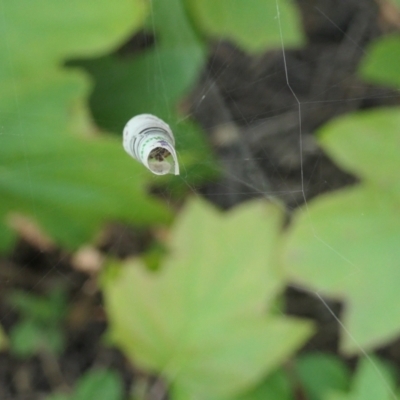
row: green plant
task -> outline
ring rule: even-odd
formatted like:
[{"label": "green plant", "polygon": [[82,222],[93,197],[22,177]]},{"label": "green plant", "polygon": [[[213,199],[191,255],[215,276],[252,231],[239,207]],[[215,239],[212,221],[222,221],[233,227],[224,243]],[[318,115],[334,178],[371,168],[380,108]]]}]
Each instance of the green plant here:
[{"label": "green plant", "polygon": [[[88,76],[80,69],[64,66],[66,61],[80,58],[93,60],[74,63],[85,66],[96,82],[91,99],[92,110],[98,125],[109,130],[120,130],[128,119],[141,112],[151,112],[167,120],[174,130],[185,178],[180,180],[165,177],[156,181],[181,189],[216,175],[216,169],[210,151],[197,126],[178,114],[176,105],[194,84],[206,60],[206,43],[192,27],[197,24],[206,36],[215,34],[215,5],[208,3],[203,5],[193,0],[154,0],[151,8],[146,0],[119,0],[110,8],[106,1],[69,2],[57,8],[50,0],[15,2],[8,0],[4,3],[5,24],[1,24],[0,51],[3,56],[0,61],[0,112],[2,172],[0,178],[0,250],[9,249],[16,237],[6,222],[9,212],[17,212],[32,219],[61,245],[73,248],[92,238],[105,221],[120,220],[142,224],[169,223],[171,216],[167,208],[146,194],[146,187],[156,180],[122,153],[119,141],[98,134],[88,115],[86,101],[90,87]],[[146,50],[132,59],[120,59],[114,55],[104,56],[141,28],[156,34],[157,46]],[[234,8],[230,7],[234,24],[224,28],[232,40],[248,46],[250,38]],[[292,42],[301,36],[295,20],[295,8],[281,2],[281,18]],[[257,31],[263,33],[257,46],[276,44],[276,29],[272,30],[258,18]],[[265,2],[252,0],[255,15],[270,13]]]},{"label": "green plant", "polygon": [[[340,166],[358,176],[362,182],[352,188],[322,196],[295,213],[289,231],[281,235],[283,214],[279,207],[258,202],[249,203],[224,214],[197,200],[189,201],[174,225],[167,255],[159,242],[142,260],[111,264],[102,277],[111,338],[137,366],[161,375],[170,386],[172,399],[293,400],[299,387],[308,400],[361,400],[390,398],[393,378],[376,358],[362,360],[352,382],[349,371],[338,359],[324,355],[291,356],[313,332],[309,323],[282,316],[276,302],[286,285],[295,281],[318,295],[337,297],[345,303],[341,349],[352,354],[381,345],[400,334],[400,314],[396,305],[400,275],[400,225],[397,216],[400,205],[399,164],[399,108],[360,112],[334,121],[320,129],[320,145]],[[91,238],[105,220],[115,220],[154,225],[171,221],[169,209],[146,194],[147,186],[160,182],[177,186],[190,185],[216,173],[211,154],[196,125],[179,112],[184,97],[194,85],[207,59],[207,39],[229,39],[247,51],[258,52],[269,46],[295,46],[303,42],[296,8],[282,0],[155,0],[151,2],[120,0],[114,2],[86,0],[56,4],[50,0],[3,0],[1,9],[5,24],[0,24],[0,92],[1,164],[0,249],[7,249],[15,238],[6,221],[10,211],[30,216],[62,245],[72,248]],[[180,180],[169,178],[155,179],[124,155],[119,140],[98,134],[88,115],[87,104],[90,82],[82,67],[88,71],[95,84],[89,101],[98,127],[112,131],[119,130],[132,115],[149,111],[168,121],[174,130],[185,176]],[[61,292],[54,292],[47,299],[16,291],[10,299],[22,319],[10,332],[11,352],[25,358],[44,350],[53,353],[62,352],[64,341],[61,325],[67,309]],[[399,62],[400,38],[394,35],[375,42],[361,66],[361,75],[370,81],[398,87],[400,82]],[[81,378],[72,394],[55,394],[50,400],[121,400],[123,387],[117,375],[108,371],[93,371]],[[156,36],[156,44],[132,55],[109,54],[140,30]],[[146,270],[144,262],[157,271]]]},{"label": "green plant", "polygon": [[[183,0],[193,23],[206,37],[231,40],[246,51],[257,52],[265,52],[266,48],[280,47],[283,39],[284,47],[298,46],[304,44],[304,35],[300,25],[299,11],[290,0],[267,1],[253,0],[221,0],[217,1],[209,0]],[[282,25],[284,34],[282,39],[279,25]]]},{"label": "green plant", "polygon": [[123,400],[123,385],[121,379],[117,373],[111,370],[92,370],[85,373],[76,383],[74,390],[71,394],[53,394],[47,397],[46,400]]},{"label": "green plant", "polygon": [[0,27],[0,117],[1,137],[0,156],[1,160],[0,191],[2,200],[0,206],[0,249],[5,250],[11,245],[15,236],[5,223],[10,212],[17,212],[28,216],[45,229],[50,235],[64,246],[74,247],[91,238],[104,221],[121,219],[142,224],[169,222],[171,215],[164,206],[146,194],[146,187],[150,182],[149,174],[122,153],[120,141],[97,133],[90,120],[85,102],[90,86],[87,75],[82,71],[62,66],[68,58],[98,56],[111,50],[139,28],[146,14],[147,4],[140,0],[133,1],[119,0],[111,7],[107,1],[73,1],[57,6],[50,0],[43,0],[15,2],[7,0],[2,7],[6,17]]},{"label": "green plant", "polygon": [[63,351],[65,344],[65,337],[62,329],[62,325],[67,313],[67,303],[64,291],[58,289],[53,291],[46,297],[42,297],[22,291],[13,291],[9,297],[9,304],[18,311],[20,315],[20,320],[14,325],[9,334],[10,346],[10,351],[18,357],[27,358],[44,351],[54,354],[58,354]]},{"label": "green plant", "polygon": [[[197,125],[179,113],[179,105],[183,98],[196,83],[207,59],[207,38],[223,32],[225,37],[242,46],[247,51],[261,51],[281,43],[275,2],[260,0],[252,0],[250,7],[247,1],[238,0],[233,6],[231,0],[218,2],[189,0],[153,0],[151,12],[144,25],[144,32],[155,35],[156,44],[132,55],[121,56],[117,54],[113,54],[90,60],[81,60],[73,63],[85,68],[95,80],[95,87],[89,102],[98,126],[111,131],[117,126],[122,127],[133,115],[148,112],[158,116],[168,122],[174,133],[181,163],[183,167],[184,181],[166,176],[156,181],[168,186],[171,191],[176,190],[180,194],[190,186],[215,177],[218,169],[206,140]],[[282,26],[287,34],[285,45],[299,45],[303,38],[296,7],[288,1],[280,1]],[[227,24],[224,25],[214,16],[225,13]],[[250,31],[247,17],[252,19]],[[243,15],[245,9],[249,15]]]},{"label": "green plant", "polygon": [[[398,286],[400,279],[400,219],[396,218],[400,204],[400,187],[398,178],[400,145],[398,129],[400,125],[400,108],[394,107],[385,109],[363,111],[343,117],[329,123],[320,129],[319,142],[326,152],[342,167],[360,178],[362,182],[353,187],[320,197],[295,214],[294,220],[288,234],[284,257],[284,263],[290,279],[316,292],[346,300],[347,307],[344,314],[341,346],[344,351],[357,354],[361,348],[370,350],[391,340],[400,333],[400,315],[397,307],[388,306],[397,302],[399,297]],[[397,36],[383,39],[372,45],[371,51],[361,66],[361,72],[364,77],[375,82],[395,85],[400,83],[400,70],[393,67],[389,59],[398,55],[400,50],[400,40]]]},{"label": "green plant", "polygon": [[295,360],[294,368],[292,373],[301,387],[306,396],[307,400],[316,400],[323,399],[327,392],[336,391],[347,391],[350,386],[351,377],[349,368],[337,357],[332,355],[319,353],[311,353],[302,356]]},{"label": "green plant", "polygon": [[312,333],[310,324],[271,313],[275,297],[283,289],[284,281],[276,263],[279,240],[278,233],[283,216],[280,208],[260,201],[247,204],[227,214],[222,214],[200,200],[192,200],[180,215],[171,234],[170,252],[158,272],[150,272],[138,261],[125,263],[114,278],[106,278],[103,285],[112,338],[133,361],[148,370],[160,373],[172,386],[173,398],[227,398],[245,390],[258,381],[267,373],[281,364]]},{"label": "green plant", "polygon": [[323,396],[323,400],[373,400],[378,399],[387,400],[396,399],[393,369],[385,363],[375,357],[370,358],[362,358],[359,363],[350,389],[346,392],[333,391],[327,393]]}]

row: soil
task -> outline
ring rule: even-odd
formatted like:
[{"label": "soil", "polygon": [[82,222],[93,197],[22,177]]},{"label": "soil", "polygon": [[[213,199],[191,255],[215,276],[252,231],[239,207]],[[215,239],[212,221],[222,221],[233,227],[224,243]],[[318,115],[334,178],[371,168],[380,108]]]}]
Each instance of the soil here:
[{"label": "soil", "polygon": [[[398,29],[397,20],[385,18],[382,1],[364,0],[297,0],[301,10],[308,43],[302,50],[285,49],[290,88],[287,84],[282,50],[278,49],[259,56],[250,56],[226,42],[215,43],[212,47],[209,62],[197,87],[186,101],[193,115],[203,127],[219,161],[222,173],[221,180],[205,185],[200,192],[211,201],[222,208],[229,208],[250,198],[259,196],[279,198],[286,204],[289,212],[319,194],[354,184],[358,179],[339,168],[317,145],[315,134],[318,128],[333,118],[357,110],[396,104],[400,104],[400,97],[396,91],[363,82],[355,73],[370,41],[387,31]],[[146,379],[151,383],[155,378],[145,376],[131,366],[120,352],[106,347],[100,339],[107,326],[100,295],[90,274],[78,271],[71,266],[71,256],[58,249],[44,250],[21,239],[11,256],[0,260],[0,277],[1,293],[17,288],[40,294],[61,283],[69,294],[70,312],[65,327],[67,347],[62,356],[51,358],[42,355],[26,360],[20,360],[7,353],[0,354],[0,400],[43,400],[49,392],[71,386],[88,369],[94,366],[112,367],[120,371],[127,389],[134,379]],[[288,314],[311,318],[318,323],[318,332],[301,351],[319,351],[337,353],[338,335],[339,330],[336,320],[321,302],[310,294],[294,288],[288,288],[286,294],[286,310]],[[98,250],[122,258],[142,252],[148,246],[150,234],[124,226],[112,225]],[[1,297],[0,321],[8,333],[20,317]],[[379,351],[400,366],[400,341],[395,342]],[[331,309],[340,317],[342,304],[330,302]],[[300,131],[303,149],[300,154]],[[139,48],[143,41],[135,38]],[[301,115],[301,132],[299,122],[299,106]]]}]

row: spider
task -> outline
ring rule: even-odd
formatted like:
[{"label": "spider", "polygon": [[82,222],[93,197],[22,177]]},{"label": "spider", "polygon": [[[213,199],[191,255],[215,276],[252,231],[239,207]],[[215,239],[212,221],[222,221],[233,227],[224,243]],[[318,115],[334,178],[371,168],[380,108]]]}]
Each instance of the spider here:
[{"label": "spider", "polygon": [[149,159],[154,159],[160,162],[164,161],[164,159],[168,157],[171,153],[166,149],[162,147],[157,147],[152,150],[149,155]]}]

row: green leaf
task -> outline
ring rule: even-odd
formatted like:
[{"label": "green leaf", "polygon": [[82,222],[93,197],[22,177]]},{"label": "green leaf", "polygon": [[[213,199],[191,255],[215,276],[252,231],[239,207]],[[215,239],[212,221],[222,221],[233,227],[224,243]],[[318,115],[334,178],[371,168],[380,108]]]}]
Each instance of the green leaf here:
[{"label": "green leaf", "polygon": [[215,176],[216,167],[203,133],[194,123],[180,116],[177,111],[177,104],[194,84],[206,60],[205,46],[195,33],[187,18],[181,0],[154,0],[152,4],[152,11],[147,23],[156,35],[156,45],[132,57],[112,55],[92,60],[77,61],[73,64],[82,66],[91,74],[95,82],[94,90],[90,99],[91,108],[98,125],[108,130],[121,132],[127,121],[135,115],[143,113],[151,113],[165,120],[170,126],[174,134],[184,180],[169,176],[157,177],[157,183],[168,185],[169,190],[181,192],[189,186],[202,182]]},{"label": "green leaf", "polygon": [[293,2],[288,0],[192,0],[184,0],[193,21],[205,35],[217,38],[229,39],[244,49],[253,52],[262,52],[268,48],[281,46],[281,32],[279,22],[281,25],[283,42],[285,46],[297,46],[303,44],[304,40],[298,10]]},{"label": "green leaf", "polygon": [[123,400],[123,385],[120,377],[116,372],[108,370],[98,370],[96,371],[91,371],[85,374],[78,382],[71,400],[90,400],[94,399],[99,400]]},{"label": "green leaf", "polygon": [[360,347],[370,349],[398,336],[400,328],[400,314],[398,305],[400,300],[398,285],[400,278],[400,221],[394,217],[398,214],[399,203],[375,188],[367,186],[361,186],[356,188],[325,196],[309,204],[308,211],[298,211],[288,237],[285,253],[285,262],[289,275],[295,281],[311,289],[310,290],[342,299],[346,299],[347,303],[342,320],[348,332],[342,331],[341,344],[342,349],[351,353],[360,351]]},{"label": "green leaf", "polygon": [[24,318],[29,318],[43,324],[52,324],[60,322],[65,318],[67,311],[67,306],[65,292],[59,289],[56,289],[51,292],[48,297],[40,297],[30,293],[16,290],[11,293],[8,299],[12,307],[17,309],[21,313]]},{"label": "green leaf", "polygon": [[300,380],[302,386],[305,390],[308,400],[319,400],[323,398],[325,393],[332,390],[337,390],[344,391],[348,390],[350,383],[350,372],[344,363],[335,356],[326,354],[308,354],[298,359],[295,366],[296,372]]},{"label": "green leaf", "polygon": [[263,382],[255,388],[247,393],[243,395],[234,398],[234,400],[294,400],[292,394],[292,389],[290,380],[284,372],[279,370],[273,373]]},{"label": "green leaf", "polygon": [[62,331],[57,327],[43,326],[30,320],[25,320],[14,325],[10,332],[10,349],[12,353],[21,358],[28,358],[42,351],[47,351],[55,354],[59,354],[63,351],[65,344],[65,339]]},{"label": "green leaf", "polygon": [[334,392],[329,394],[324,397],[324,400],[374,400],[378,399],[383,400],[391,400],[395,398],[394,389],[394,381],[392,372],[388,367],[375,357],[371,357],[370,359],[364,358],[360,361],[354,379],[350,393],[344,393]]},{"label": "green leaf", "polygon": [[393,34],[393,35],[377,40],[368,48],[368,52],[360,66],[360,70],[362,77],[374,83],[400,87],[400,72],[399,68],[400,62],[400,34]]},{"label": "green leaf", "polygon": [[116,45],[136,28],[145,15],[145,3],[141,1],[118,0],[111,7],[107,1],[75,0],[56,7],[51,0],[24,1],[18,3],[8,0],[2,3],[5,24],[1,25],[0,46],[2,57],[0,61],[0,190],[2,201],[0,207],[0,239],[4,240],[0,247],[4,249],[11,244],[12,237],[3,222],[11,211],[28,215],[44,228],[48,233],[65,246],[74,247],[91,238],[100,225],[110,219],[119,219],[139,223],[167,222],[171,216],[167,210],[146,195],[146,186],[149,181],[149,175],[125,154],[120,143],[94,134],[95,129],[91,124],[84,104],[89,87],[87,77],[81,72],[61,67],[67,57],[82,55],[96,55]]},{"label": "green leaf", "polygon": [[[27,120],[15,121],[15,125],[8,132],[25,132],[31,129],[30,135],[12,133],[0,148],[3,171],[0,177],[0,189],[2,196],[0,207],[0,215],[4,220],[10,211],[15,211],[30,215],[53,237],[62,244],[74,248],[91,237],[104,221],[115,219],[121,219],[142,224],[159,222],[164,223],[169,220],[169,212],[145,194],[146,173],[141,166],[123,153],[122,146],[113,140],[77,138],[63,134],[56,136],[58,122],[34,121],[31,117]],[[47,135],[41,134],[40,127],[45,131]],[[54,102],[58,100],[55,95]]]},{"label": "green leaf", "polygon": [[310,324],[283,317],[266,315],[264,310],[270,308],[284,284],[276,262],[279,232],[283,215],[279,208],[261,201],[251,202],[225,214],[196,199],[192,201],[180,215],[171,236],[170,253],[159,272],[149,272],[138,260],[126,263],[115,280],[107,283],[104,289],[107,312],[109,316],[112,335],[115,341],[133,361],[142,367],[162,374],[173,386],[175,391],[183,398],[199,398],[232,396],[254,385],[260,378],[283,362],[311,334]]},{"label": "green leaf", "polygon": [[134,115],[144,113],[151,113],[167,120],[178,119],[175,113],[176,103],[193,84],[206,60],[204,45],[194,33],[185,15],[181,0],[153,0],[152,5],[152,13],[149,18],[149,22],[156,35],[156,45],[132,57],[119,57],[112,55],[94,60],[80,61],[79,65],[84,66],[94,77],[96,84],[91,99],[91,105],[96,120],[104,129],[121,131],[126,122]]},{"label": "green leaf", "polygon": [[356,113],[336,120],[322,128],[320,142],[326,152],[342,166],[366,181],[376,184],[385,191],[396,191],[400,196],[400,183],[398,179],[398,172],[400,168],[400,136],[397,131],[400,123],[400,108],[394,107],[385,109],[373,110]]},{"label": "green leaf", "polygon": [[346,300],[346,307],[342,318],[345,328],[342,332],[341,346],[343,350],[352,353],[360,351],[360,347],[370,349],[396,337],[400,331],[400,318],[398,282],[400,282],[400,221],[397,217],[400,204],[400,185],[398,181],[400,143],[398,131],[400,121],[398,109],[360,113],[340,119],[323,128],[321,142],[324,149],[343,166],[363,178],[363,183],[353,188],[322,196],[309,204],[306,210],[299,210],[296,214],[292,227],[289,232],[284,253],[284,261],[290,278],[316,292]]},{"label": "green leaf", "polygon": [[146,0],[120,0],[113,2],[111,7],[108,0],[72,0],[61,4],[50,0],[4,0],[1,9],[2,17],[0,41],[0,52],[3,56],[0,65],[0,77],[2,70],[6,69],[15,77],[19,74],[31,75],[35,73],[40,73],[40,68],[50,69],[56,67],[60,60],[70,57],[97,55],[109,51],[131,34],[133,30],[138,29],[146,15],[148,6]]}]

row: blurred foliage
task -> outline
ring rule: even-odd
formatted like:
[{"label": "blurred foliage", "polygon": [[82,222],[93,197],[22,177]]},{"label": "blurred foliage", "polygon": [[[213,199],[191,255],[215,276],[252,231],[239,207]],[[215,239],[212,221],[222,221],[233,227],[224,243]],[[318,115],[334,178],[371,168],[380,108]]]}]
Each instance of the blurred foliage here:
[{"label": "blurred foliage", "polygon": [[299,12],[293,1],[289,0],[217,0],[183,0],[194,23],[204,35],[220,40],[229,39],[246,51],[257,52],[264,52],[267,48],[276,47],[281,47],[283,41],[285,48],[304,44],[304,34],[301,26]]},{"label": "blurred foliage", "polygon": [[[0,156],[1,160],[0,191],[2,199],[0,206],[0,216],[2,221],[10,211],[17,211],[30,216],[64,246],[74,247],[89,239],[103,222],[112,219],[121,219],[143,223],[167,222],[170,216],[168,210],[144,194],[149,175],[127,157],[121,157],[121,146],[117,141],[95,135],[84,103],[88,90],[88,80],[84,73],[59,66],[69,57],[98,55],[110,50],[138,28],[145,15],[145,7],[142,1],[118,0],[110,10],[108,1],[73,1],[57,6],[50,0],[22,1],[17,2],[9,0],[2,5],[5,22],[1,24],[0,51],[4,56],[0,59]],[[3,221],[0,228],[0,248],[4,250],[11,244],[13,235]]]},{"label": "blurred foliage", "polygon": [[264,314],[272,305],[275,297],[283,288],[284,282],[276,263],[278,235],[283,215],[278,207],[259,201],[246,204],[225,215],[199,200],[192,200],[180,214],[171,233],[170,255],[165,259],[161,271],[157,273],[150,272],[138,261],[124,264],[117,278],[107,280],[104,286],[105,301],[113,339],[131,359],[144,368],[161,373],[173,386],[174,398],[225,398],[245,389],[284,361],[311,333],[310,324],[285,317]]},{"label": "blurred foliage", "polygon": [[400,87],[400,34],[393,34],[393,35],[377,40],[368,50],[368,52],[362,63],[361,69],[361,73],[364,78],[374,83],[394,86],[398,88]]},{"label": "blurred foliage", "polygon": [[149,35],[155,34],[155,46],[150,45],[142,51],[131,54],[122,55],[114,54],[101,58],[78,62],[92,74],[96,83],[91,99],[91,104],[95,119],[102,128],[112,131],[116,129],[120,132],[127,121],[134,115],[144,113],[151,113],[169,122],[179,119],[176,110],[177,103],[194,83],[198,76],[206,60],[206,51],[205,44],[197,37],[188,21],[184,12],[181,0],[154,0],[152,4],[152,12],[147,21]]},{"label": "blurred foliage", "polygon": [[295,361],[295,372],[305,392],[307,400],[318,400],[323,399],[325,393],[333,390],[342,391],[348,390],[350,385],[350,372],[347,366],[338,358],[332,355],[319,353],[312,353],[301,356]]},{"label": "blurred foliage", "polygon": [[213,159],[211,151],[202,133],[195,123],[178,112],[178,103],[187,92],[194,86],[206,61],[206,44],[197,36],[188,20],[183,7],[182,0],[153,0],[151,12],[145,24],[145,31],[148,36],[155,35],[155,46],[150,44],[142,51],[124,54],[112,54],[98,59],[74,61],[73,64],[83,67],[91,74],[95,83],[94,90],[90,98],[91,109],[98,125],[107,130],[121,132],[127,121],[135,115],[143,113],[151,113],[167,121],[174,133],[181,169],[182,178],[167,176],[157,178],[157,184],[168,185],[169,191],[181,194],[193,185],[216,176],[217,167]]},{"label": "blurred foliage", "polygon": [[27,358],[44,351],[59,354],[64,350],[65,344],[65,340],[62,325],[67,313],[67,300],[64,291],[55,288],[47,297],[40,297],[36,295],[21,291],[16,291],[12,292],[8,299],[11,306],[20,313],[20,319],[12,328],[9,335],[10,339],[10,351],[18,357]]},{"label": "blurred foliage", "polygon": [[[313,332],[309,323],[279,315],[278,302],[285,286],[293,281],[314,292],[338,298],[346,303],[341,349],[353,354],[382,345],[400,334],[398,283],[400,279],[400,222],[396,216],[400,207],[399,160],[399,108],[357,113],[329,123],[320,132],[320,145],[340,166],[361,178],[358,186],[320,197],[296,213],[282,245],[283,212],[279,207],[256,200],[224,214],[198,200],[191,200],[179,215],[170,234],[169,252],[157,241],[142,261],[113,262],[102,277],[111,337],[136,365],[165,377],[170,384],[172,399],[293,400],[298,387],[312,400],[348,400],[389,399],[392,379],[385,366],[376,358],[362,360],[352,383],[345,364],[328,355],[305,355],[283,365]],[[73,0],[64,4],[46,0],[4,0],[1,5],[0,58],[0,250],[9,249],[14,237],[6,222],[10,211],[27,215],[63,246],[74,248],[93,237],[105,221],[114,220],[155,226],[171,221],[170,209],[146,193],[150,185],[163,184],[172,192],[182,194],[196,184],[214,176],[217,167],[203,134],[190,117],[185,97],[199,80],[208,56],[208,40],[230,40],[248,52],[260,52],[270,47],[291,47],[304,43],[297,10],[290,1],[278,0],[118,0],[111,5],[107,0]],[[64,335],[61,327],[67,311],[64,293],[55,291],[45,298],[15,291],[9,300],[21,316],[8,335],[11,353],[26,358],[42,351],[60,353],[64,347]],[[124,154],[119,139],[99,133],[97,127],[119,133],[128,119],[142,112],[153,113],[166,120],[175,133],[182,172],[180,177],[154,177]],[[400,38],[395,35],[377,40],[368,51],[360,74],[369,81],[398,87],[400,83]],[[112,371],[90,371],[79,380],[72,394],[54,394],[47,400],[122,400],[123,388],[120,378]],[[140,31],[150,40],[145,48],[128,51],[130,39]],[[8,338],[0,331],[0,349],[5,347]],[[97,128],[90,119],[88,99],[91,86],[90,106]]]},{"label": "blurred foliage", "polygon": [[360,361],[349,392],[345,393],[341,393],[336,391],[326,394],[323,398],[323,400],[377,400],[375,399],[387,400],[396,399],[397,397],[394,391],[395,386],[393,372],[392,368],[375,357],[370,358],[362,358]]},{"label": "blurred foliage", "polygon": [[[2,81],[6,75],[11,79],[7,88],[11,91],[24,87],[18,78],[24,77],[33,79],[43,75],[44,69],[48,72],[55,69],[60,70],[60,63],[68,57],[93,56],[110,51],[125,38],[140,27],[147,13],[148,5],[147,0],[119,0],[114,2],[113,7],[109,7],[109,0],[86,1],[74,0],[60,4],[50,0],[3,0],[2,5],[2,14],[0,44],[0,54],[5,55],[2,59],[0,65],[0,76]],[[62,78],[67,78],[68,74],[65,70]],[[7,100],[8,96],[2,96],[2,100]]]},{"label": "blurred foliage", "polygon": [[397,307],[387,306],[400,301],[398,286],[400,279],[400,220],[396,217],[400,204],[400,187],[398,180],[400,144],[398,130],[400,122],[400,111],[396,108],[361,112],[337,119],[321,129],[320,143],[327,153],[342,166],[362,178],[362,184],[320,197],[309,203],[308,208],[297,211],[288,234],[284,257],[285,266],[291,279],[319,293],[346,300],[347,307],[344,312],[343,323],[351,334],[342,330],[341,349],[350,353],[358,353],[361,348],[371,349],[392,339],[400,334],[400,315]]},{"label": "blurred foliage", "polygon": [[255,388],[244,394],[233,398],[235,400],[264,400],[268,399],[281,400],[294,400],[292,393],[292,389],[290,380],[287,374],[283,370],[279,370],[273,372],[269,374],[267,379],[265,380]]},{"label": "blurred foliage", "polygon": [[117,373],[111,370],[92,370],[85,373],[78,381],[72,394],[54,394],[46,398],[46,400],[123,400],[123,384],[121,379]]}]

